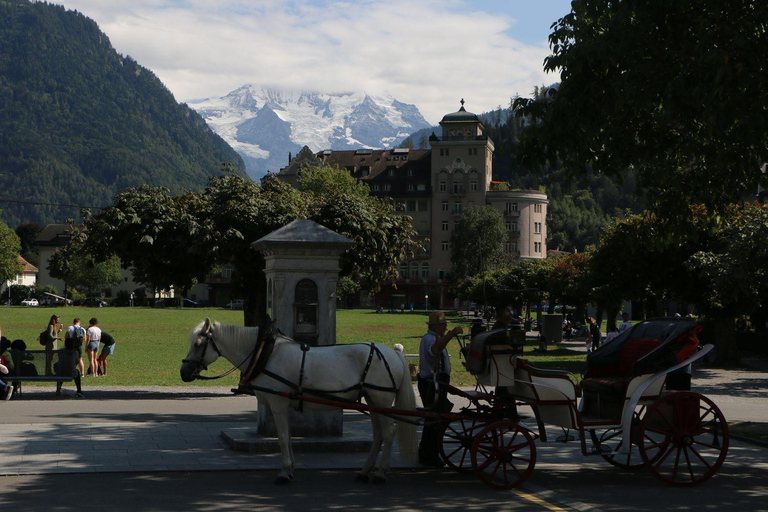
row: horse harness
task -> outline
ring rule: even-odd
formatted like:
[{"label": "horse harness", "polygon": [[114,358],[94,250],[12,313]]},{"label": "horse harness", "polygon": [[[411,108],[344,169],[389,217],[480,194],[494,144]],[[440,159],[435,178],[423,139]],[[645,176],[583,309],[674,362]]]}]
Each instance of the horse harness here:
[{"label": "horse harness", "polygon": [[[353,403],[359,402],[365,394],[365,389],[370,389],[379,391],[397,393],[398,390],[390,367],[388,363],[377,346],[372,343],[361,343],[370,347],[367,362],[358,383],[343,389],[337,390],[321,390],[302,387],[305,370],[306,356],[311,347],[306,344],[300,344],[302,352],[302,358],[299,376],[299,382],[296,384],[283,377],[263,368],[261,373],[289,387],[294,390],[293,396],[297,397],[305,393],[327,399],[344,401],[333,395],[358,390],[358,397]],[[384,364],[392,385],[391,387],[385,387],[365,382],[366,377],[368,373],[373,360],[375,354]],[[303,411],[303,401],[299,401],[298,410]],[[269,390],[254,387],[254,389],[265,391]]]}]

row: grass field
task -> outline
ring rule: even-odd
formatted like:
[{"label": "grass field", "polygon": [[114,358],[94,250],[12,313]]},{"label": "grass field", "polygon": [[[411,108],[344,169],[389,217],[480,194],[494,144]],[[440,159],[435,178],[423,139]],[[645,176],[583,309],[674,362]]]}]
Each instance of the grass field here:
[{"label": "grass field", "polygon": [[[109,376],[83,379],[83,385],[141,386],[154,385],[181,385],[179,371],[182,358],[186,356],[189,346],[187,336],[190,330],[205,317],[222,322],[243,325],[243,312],[217,308],[154,309],[150,308],[42,308],[2,306],[0,310],[0,323],[3,335],[12,340],[22,338],[31,350],[41,349],[36,339],[54,313],[61,315],[64,327],[70,326],[74,317],[80,317],[84,326],[93,315],[98,318],[100,327],[114,336],[116,343],[115,353],[109,359]],[[370,310],[339,310],[337,316],[337,343],[349,343],[371,341],[389,346],[399,343],[403,344],[406,353],[417,354],[420,340],[426,330],[427,312],[409,312],[398,314],[377,314]],[[579,371],[584,366],[584,354],[560,348],[541,356],[530,354],[525,355],[539,366]],[[452,342],[449,346],[453,369],[452,382],[458,385],[474,385],[474,378],[466,372],[460,363],[458,343]],[[212,381],[196,381],[195,385],[213,385],[236,386],[237,372],[223,379]],[[221,359],[209,368],[207,375],[219,375],[232,366]],[[461,324],[468,333],[469,323],[462,316],[448,314],[451,325]]]}]

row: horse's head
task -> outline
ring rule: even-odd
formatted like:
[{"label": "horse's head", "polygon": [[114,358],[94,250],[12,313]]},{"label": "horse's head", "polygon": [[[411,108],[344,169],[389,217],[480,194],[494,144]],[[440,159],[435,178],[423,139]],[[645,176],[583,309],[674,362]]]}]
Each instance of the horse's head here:
[{"label": "horse's head", "polygon": [[208,366],[214,362],[221,354],[214,341],[214,324],[207,318],[193,329],[189,334],[190,344],[190,348],[186,358],[182,360],[182,364],[180,372],[182,381],[186,382],[190,382],[196,379],[202,370],[206,370]]}]

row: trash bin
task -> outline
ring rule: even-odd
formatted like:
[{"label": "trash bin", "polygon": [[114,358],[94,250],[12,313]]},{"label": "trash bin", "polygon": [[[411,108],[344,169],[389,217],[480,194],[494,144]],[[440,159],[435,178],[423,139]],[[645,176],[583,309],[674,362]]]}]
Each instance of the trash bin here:
[{"label": "trash bin", "polygon": [[542,317],[542,327],[540,332],[546,339],[547,343],[558,342],[562,341],[563,337],[563,332],[562,328],[563,316],[560,314],[544,314]]}]

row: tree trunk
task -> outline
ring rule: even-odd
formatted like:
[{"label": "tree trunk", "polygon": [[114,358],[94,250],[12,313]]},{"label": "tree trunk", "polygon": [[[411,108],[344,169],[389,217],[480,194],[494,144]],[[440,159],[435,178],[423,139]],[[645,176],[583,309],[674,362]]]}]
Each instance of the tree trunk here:
[{"label": "tree trunk", "polygon": [[243,309],[245,326],[265,326],[267,322],[266,299],[266,278],[264,272],[257,272],[253,283],[249,286],[245,288],[244,305]]},{"label": "tree trunk", "polygon": [[721,314],[717,316],[713,315],[703,323],[704,328],[701,334],[701,339],[702,343],[711,343],[715,345],[715,363],[719,366],[734,366],[740,364],[740,353],[737,342],[736,335],[731,315]]},{"label": "tree trunk", "polygon": [[617,328],[616,320],[619,313],[620,309],[619,307],[612,307],[606,308],[607,314],[607,332],[614,332]]}]

